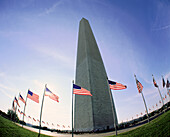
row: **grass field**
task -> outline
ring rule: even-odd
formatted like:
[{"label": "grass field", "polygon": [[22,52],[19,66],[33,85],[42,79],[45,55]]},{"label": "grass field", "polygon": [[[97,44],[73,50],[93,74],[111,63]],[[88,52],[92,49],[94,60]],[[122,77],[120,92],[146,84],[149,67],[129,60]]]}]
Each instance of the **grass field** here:
[{"label": "grass field", "polygon": [[[170,111],[169,111],[164,114],[163,114],[149,123],[146,124],[136,129],[132,130],[128,132],[123,133],[117,136],[120,137],[170,137]],[[114,136],[110,136],[108,137],[112,137]]]},{"label": "grass field", "polygon": [[[37,137],[38,135],[38,133],[33,132],[23,128],[15,124],[11,121],[6,119],[1,116],[0,117],[0,137]],[[50,136],[42,135],[40,136],[43,137],[48,137]]]}]

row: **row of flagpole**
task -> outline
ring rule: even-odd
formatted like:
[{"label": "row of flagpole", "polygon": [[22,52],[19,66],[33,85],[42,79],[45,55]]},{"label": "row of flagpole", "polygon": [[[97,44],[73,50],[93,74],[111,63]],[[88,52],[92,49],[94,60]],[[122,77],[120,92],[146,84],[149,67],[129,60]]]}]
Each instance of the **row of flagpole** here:
[{"label": "row of flagpole", "polygon": [[[134,75],[136,82],[136,83],[139,93],[141,93],[145,107],[147,113],[148,123],[150,121],[149,118],[148,111],[144,96],[143,95],[143,91],[142,93],[143,87],[143,86],[138,80],[136,77],[136,75]],[[162,101],[163,106],[164,108],[164,103],[161,92],[160,91],[159,87],[154,78],[153,74],[152,73],[153,83],[156,88],[158,88],[158,90],[160,97]],[[166,87],[168,92],[167,94],[169,95],[169,90],[168,89],[170,86],[169,80],[167,79]],[[165,82],[163,76],[162,77],[163,85],[163,89],[165,86]],[[165,110],[164,111],[165,113]]]},{"label": "row of flagpole", "polygon": [[[16,115],[17,105],[20,107],[19,102],[18,104],[18,100],[21,100],[25,105],[24,106],[23,118],[22,126],[23,128],[23,125],[25,113],[26,106],[27,102],[27,98],[28,98],[36,102],[37,103],[39,103],[39,95],[36,94],[32,92],[28,89],[28,92],[26,97],[26,101],[24,100],[20,93],[19,94],[18,99],[15,97],[13,103],[13,107],[12,105],[13,111],[15,108],[15,113]],[[37,136],[40,136],[41,123],[42,113],[44,100],[44,96],[49,96],[49,98],[55,101],[59,102],[59,97],[50,91],[47,87],[47,85],[45,85],[45,89],[44,90],[42,102],[41,107],[40,115],[39,128],[39,135]],[[16,102],[16,108],[14,103],[14,102]]]},{"label": "row of flagpole", "polygon": [[[26,116],[23,112],[18,109],[19,114],[20,112],[20,117],[23,115],[27,117],[27,118],[32,120],[32,123],[34,121],[39,123],[40,122],[37,118],[37,121],[35,118],[31,118],[31,116]],[[65,125],[61,125],[61,126],[58,124],[57,123],[57,127],[61,127],[66,128],[66,126]],[[45,125],[49,125],[49,123],[47,122],[42,121],[43,124]],[[55,126],[53,125],[55,124],[51,123],[52,126]],[[70,126],[67,127],[70,128]],[[29,121],[29,120],[28,119],[28,121]]]},{"label": "row of flagpole", "polygon": [[[82,95],[87,95],[92,96],[92,94],[88,90],[81,87],[73,83],[75,82],[73,80],[72,97],[72,137],[74,134],[74,126],[73,121],[74,117],[73,110],[73,94]],[[116,134],[117,136],[116,120],[114,115],[113,106],[113,101],[112,97],[111,90],[120,90],[125,89],[128,87],[124,85],[123,84],[108,80],[108,85],[110,90],[109,95],[110,93],[110,96],[112,108],[114,124]],[[39,135],[40,137],[41,122],[43,107],[44,100],[44,96],[48,96],[53,100],[59,102],[59,97],[57,96],[53,93],[47,88],[47,85],[45,85],[45,87],[42,100],[40,115],[39,130]],[[18,99],[19,101],[19,99],[25,103],[24,110],[24,114],[25,114],[26,105],[27,101],[27,98],[29,98],[37,103],[39,103],[39,96],[29,90],[28,91],[26,98],[26,102],[19,93]],[[149,122],[149,118],[147,106],[142,92],[143,88],[142,84],[137,80],[136,76],[135,74],[135,78],[138,90],[142,95],[142,96],[144,103],[148,118],[148,122]],[[164,105],[161,93],[160,92],[159,88],[155,81],[154,77],[153,76],[153,81],[156,88],[157,86],[163,105]],[[16,113],[17,104],[19,106],[18,102],[16,98],[16,96],[14,102],[18,103],[16,104],[15,113]],[[168,84],[167,91],[170,85],[168,79],[167,81],[167,86]],[[24,120],[24,115],[23,116],[23,122]]]},{"label": "row of flagpole", "polygon": [[[153,106],[153,110],[150,108],[148,109],[148,113],[152,113],[154,111],[156,111],[156,110],[161,108],[163,106],[161,105],[159,108],[157,103],[156,102],[156,105],[155,105],[157,109],[154,109],[155,108],[153,104],[152,108]],[[138,115],[139,117],[141,113],[141,116],[145,115],[146,111],[146,110],[143,112],[141,112],[136,114],[136,118],[138,118]],[[126,120],[122,120],[122,122],[120,123],[127,122],[128,122],[128,117]],[[168,99],[166,96],[166,94],[164,99],[163,97],[163,101],[165,99],[169,100]],[[135,116],[134,115],[131,119],[133,120]],[[161,104],[163,102],[159,101],[158,103],[160,103]],[[170,96],[168,94],[169,98],[170,98]],[[167,100],[167,102],[168,102],[168,101]],[[130,120],[130,119],[129,118],[129,120]]]}]

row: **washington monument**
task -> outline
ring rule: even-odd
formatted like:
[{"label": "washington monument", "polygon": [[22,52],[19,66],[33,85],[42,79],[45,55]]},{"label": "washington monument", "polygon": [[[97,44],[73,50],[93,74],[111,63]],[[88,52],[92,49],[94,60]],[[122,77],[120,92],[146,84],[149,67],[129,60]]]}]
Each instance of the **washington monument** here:
[{"label": "washington monument", "polygon": [[114,111],[112,111],[112,107],[110,96],[111,96],[107,78],[107,76],[103,62],[98,48],[97,44],[90,26],[88,20],[82,18],[80,22],[79,28],[78,43],[77,57],[76,68],[76,77],[75,84],[76,84],[90,91],[93,96],[89,96],[75,95],[75,99],[74,120],[74,131],[79,132],[88,132],[93,131],[110,129],[114,127],[114,122],[113,115],[114,117],[117,125],[117,117],[114,102],[113,105]]}]

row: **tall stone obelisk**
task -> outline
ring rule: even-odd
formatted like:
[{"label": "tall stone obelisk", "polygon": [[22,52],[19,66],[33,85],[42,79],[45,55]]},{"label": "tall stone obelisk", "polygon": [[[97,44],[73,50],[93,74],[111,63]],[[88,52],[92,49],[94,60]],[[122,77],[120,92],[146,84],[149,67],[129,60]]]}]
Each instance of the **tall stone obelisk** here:
[{"label": "tall stone obelisk", "polygon": [[107,76],[103,62],[94,36],[89,24],[88,20],[82,18],[80,22],[79,28],[78,45],[77,55],[76,74],[76,79],[75,84],[76,84],[90,91],[93,96],[75,95],[75,99],[74,120],[74,131],[79,132],[88,132],[98,130],[102,130],[109,129],[114,127],[114,123],[113,114],[114,113],[115,120],[117,125],[117,117],[115,107],[113,103],[114,111],[113,113],[112,108],[110,96],[111,96],[107,80]]}]

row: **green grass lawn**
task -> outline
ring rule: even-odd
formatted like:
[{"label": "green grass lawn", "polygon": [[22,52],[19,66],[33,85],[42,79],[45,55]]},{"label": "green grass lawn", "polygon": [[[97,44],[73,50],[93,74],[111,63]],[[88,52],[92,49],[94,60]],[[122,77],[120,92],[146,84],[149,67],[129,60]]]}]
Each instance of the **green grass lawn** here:
[{"label": "green grass lawn", "polygon": [[[165,113],[160,116],[149,123],[146,124],[136,129],[132,130],[128,132],[123,133],[117,136],[120,137],[170,137],[170,111],[169,111]],[[112,137],[114,136],[109,136]]]},{"label": "green grass lawn", "polygon": [[[17,125],[11,121],[6,119],[1,116],[0,117],[0,137],[37,137],[38,135],[38,133],[33,132],[23,128]],[[42,135],[41,133],[41,137],[48,137],[50,136]]]}]

